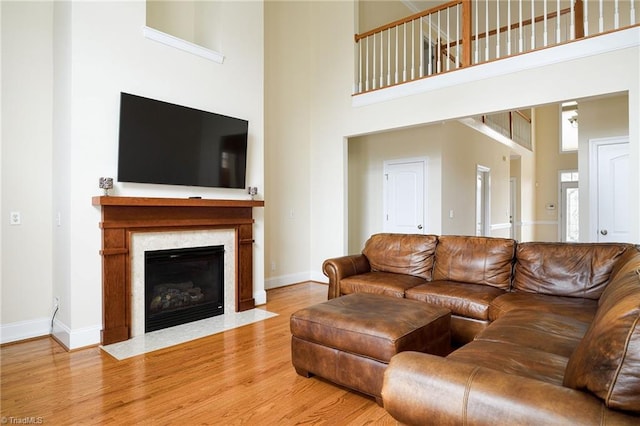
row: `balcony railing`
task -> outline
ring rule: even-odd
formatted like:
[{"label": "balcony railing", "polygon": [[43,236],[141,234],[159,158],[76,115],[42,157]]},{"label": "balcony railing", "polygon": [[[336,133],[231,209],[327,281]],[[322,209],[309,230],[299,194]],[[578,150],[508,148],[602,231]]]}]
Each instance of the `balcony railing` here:
[{"label": "balcony railing", "polygon": [[454,0],[355,36],[357,63],[354,90],[354,95],[439,74],[600,34],[636,26],[636,0]]}]

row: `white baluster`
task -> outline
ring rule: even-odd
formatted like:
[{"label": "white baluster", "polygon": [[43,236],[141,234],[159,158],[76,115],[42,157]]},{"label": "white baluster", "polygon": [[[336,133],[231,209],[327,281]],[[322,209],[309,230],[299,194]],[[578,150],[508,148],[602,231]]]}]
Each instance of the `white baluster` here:
[{"label": "white baluster", "polygon": [[575,19],[574,1],[572,0],[570,3],[570,32],[569,36],[570,40],[574,40],[576,38],[575,31]]},{"label": "white baluster", "polygon": [[604,21],[603,4],[603,0],[599,0],[599,33],[605,32],[604,31]]},{"label": "white baluster", "polygon": [[485,61],[489,61],[489,1],[491,0],[485,0]]},{"label": "white baluster", "polygon": [[446,64],[447,72],[448,70],[449,72],[451,63],[450,58],[450,43],[451,39],[450,32],[450,8],[447,8],[447,21],[446,40],[445,40],[447,44],[446,53]]},{"label": "white baluster", "polygon": [[545,48],[548,44],[548,32],[547,11],[547,0],[543,0],[544,8],[544,12],[543,10],[544,15],[543,26],[543,45]]},{"label": "white baluster", "polygon": [[411,80],[415,80],[415,20],[412,20],[411,25]]},{"label": "white baluster", "polygon": [[475,3],[475,17],[474,15],[475,23],[475,35],[474,56],[474,63],[478,64],[479,60],[479,50],[480,40],[478,36],[479,35],[478,20],[478,8],[479,0],[477,0],[473,3]]},{"label": "white baluster", "polygon": [[419,18],[420,20],[419,31],[420,41],[419,70],[419,76],[421,79],[424,75],[424,53],[423,22],[423,18]]},{"label": "white baluster", "polygon": [[431,19],[433,14],[429,14],[428,27],[429,25],[428,40],[428,69],[427,71],[428,75],[432,75],[433,71],[433,62],[432,57],[433,59],[432,44],[432,23]]},{"label": "white baluster", "polygon": [[457,4],[456,7],[456,64],[455,68],[459,68],[460,66],[460,44],[461,39],[460,32],[460,4]]},{"label": "white baluster", "polygon": [[619,0],[615,0],[614,5],[614,29],[618,29],[619,27]]},{"label": "white baluster", "polygon": [[376,43],[376,39],[375,32],[372,36],[373,40],[373,47],[372,52],[373,50],[372,69],[372,89],[376,89],[376,64],[377,58],[376,53],[377,55]]},{"label": "white baluster", "polygon": [[438,11],[437,22],[437,35],[438,33],[437,42],[437,48],[436,69],[436,73],[440,73],[442,71],[441,66],[441,34],[440,30],[441,26],[441,21],[440,17],[441,11]]},{"label": "white baluster", "polygon": [[365,68],[366,68],[365,73],[365,91],[369,91],[369,37],[366,37],[366,49]]},{"label": "white baluster", "polygon": [[511,1],[508,1],[507,6],[507,56],[511,56],[511,39],[512,35],[511,26]]},{"label": "white baluster", "polygon": [[496,54],[496,58],[500,58],[500,2],[496,0]]},{"label": "white baluster", "polygon": [[362,61],[363,57],[362,50],[362,41],[361,39],[358,43],[359,58],[359,62],[358,83],[358,93],[362,92]]},{"label": "white baluster", "polygon": [[519,32],[518,49],[518,53],[522,53],[524,49],[523,34],[523,7],[522,0],[519,0]]},{"label": "white baluster", "polygon": [[583,24],[584,30],[584,37],[586,37],[589,35],[588,14],[588,1],[584,1],[583,4],[583,8],[584,20]]},{"label": "white baluster", "polygon": [[406,21],[403,25],[404,35],[403,40],[404,38],[404,43],[403,50],[404,48],[403,55],[403,82],[407,80],[407,72],[406,68],[407,64],[406,54],[407,50],[407,46],[406,39],[407,38],[406,31]]},{"label": "white baluster", "polygon": [[380,87],[384,87],[384,40],[384,36],[383,32],[380,32]]},{"label": "white baluster", "polygon": [[387,71],[387,85],[391,85],[391,29],[387,29],[387,62],[388,66]]},{"label": "white baluster", "polygon": [[561,41],[561,32],[560,5],[560,0],[557,0],[556,15],[556,43],[560,43]]},{"label": "white baluster", "polygon": [[395,84],[398,84],[399,82],[399,39],[398,41],[399,35],[399,28],[397,25],[395,28]]},{"label": "white baluster", "polygon": [[630,23],[631,25],[635,25],[636,21],[635,10],[635,4],[634,6],[635,0],[631,0],[630,11]]},{"label": "white baluster", "polygon": [[532,21],[530,26],[531,28],[531,44],[530,48],[531,50],[535,49],[536,44],[535,41],[535,21],[534,23],[535,15],[535,8],[534,6],[535,4],[533,0],[531,0],[531,19]]}]

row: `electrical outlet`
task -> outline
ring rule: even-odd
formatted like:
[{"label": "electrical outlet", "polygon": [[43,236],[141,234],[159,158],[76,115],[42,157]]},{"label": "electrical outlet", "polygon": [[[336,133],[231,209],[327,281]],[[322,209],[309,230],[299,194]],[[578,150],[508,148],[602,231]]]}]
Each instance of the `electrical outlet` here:
[{"label": "electrical outlet", "polygon": [[59,296],[55,296],[53,299],[53,307],[54,309],[59,307],[60,302],[60,298]]},{"label": "electrical outlet", "polygon": [[21,223],[21,213],[18,211],[12,211],[14,212],[10,212],[10,225],[20,225]]},{"label": "electrical outlet", "polygon": [[273,261],[271,263],[271,271],[275,271],[276,269],[276,263],[277,262]]}]

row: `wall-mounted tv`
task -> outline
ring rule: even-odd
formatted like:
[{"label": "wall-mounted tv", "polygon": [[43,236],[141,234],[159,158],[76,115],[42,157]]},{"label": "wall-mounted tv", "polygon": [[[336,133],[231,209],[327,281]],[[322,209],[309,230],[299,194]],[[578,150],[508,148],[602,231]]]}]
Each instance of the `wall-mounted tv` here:
[{"label": "wall-mounted tv", "polygon": [[248,121],[121,92],[120,109],[118,166],[118,182],[163,184],[226,188],[245,188],[248,125]]}]

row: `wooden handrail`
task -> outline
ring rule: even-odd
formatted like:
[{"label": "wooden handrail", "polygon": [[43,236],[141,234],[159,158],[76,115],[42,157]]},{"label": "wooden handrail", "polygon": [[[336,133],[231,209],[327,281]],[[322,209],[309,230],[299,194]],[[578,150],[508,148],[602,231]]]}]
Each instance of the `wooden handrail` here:
[{"label": "wooden handrail", "polygon": [[[474,41],[495,35],[499,32],[501,33],[519,28],[520,24],[521,23],[518,22],[511,24],[511,26],[504,26],[496,30],[497,29],[492,30],[487,33],[479,33],[477,37],[474,35],[471,36],[471,41]],[[546,19],[555,19],[558,15],[558,11],[547,13]],[[559,15],[561,16],[570,13],[570,8],[564,8],[566,9],[561,9]],[[545,19],[544,15],[534,18],[533,22],[536,23],[541,22]],[[533,19],[522,20],[522,26],[531,25]],[[456,46],[459,42],[455,40],[445,45],[452,47]],[[576,38],[582,38],[578,36],[578,32],[576,29]],[[582,29],[582,37],[584,32]],[[461,43],[464,43],[463,39]]]},{"label": "wooden handrail", "polygon": [[378,33],[426,16],[449,8],[470,0],[452,0],[452,1],[414,14],[368,31],[360,34],[355,34],[355,42],[358,42],[362,39]]},{"label": "wooden handrail", "polygon": [[532,123],[532,119],[529,117],[528,117],[523,113],[519,110],[515,110],[514,112],[520,116],[529,123],[531,124]]}]

